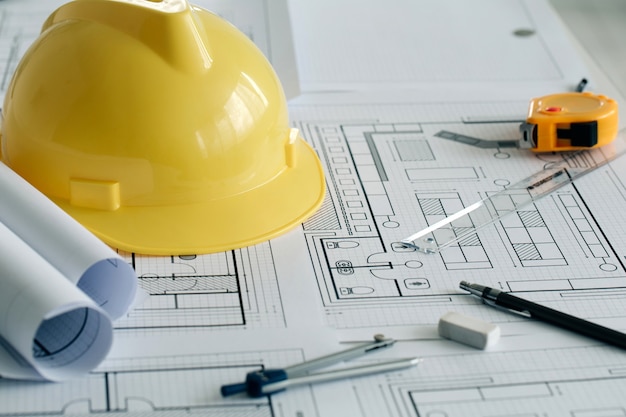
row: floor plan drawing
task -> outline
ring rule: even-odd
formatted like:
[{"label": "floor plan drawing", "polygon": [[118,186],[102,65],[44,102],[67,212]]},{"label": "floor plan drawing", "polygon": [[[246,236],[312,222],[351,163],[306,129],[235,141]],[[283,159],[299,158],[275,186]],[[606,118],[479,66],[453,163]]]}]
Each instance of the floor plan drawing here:
[{"label": "floor plan drawing", "polygon": [[[257,399],[236,397],[223,399],[219,394],[221,381],[242,381],[248,371],[263,369],[264,365],[257,354],[243,352],[235,354],[199,355],[172,357],[121,359],[110,361],[106,366],[91,373],[83,379],[57,384],[29,384],[40,400],[34,402],[16,393],[21,387],[0,379],[0,416],[26,415],[31,416],[57,416],[72,415],[81,416],[106,415],[124,417],[151,415],[166,417],[174,417],[184,415],[205,415],[229,417],[249,416],[254,417],[268,417],[276,415],[276,407],[287,410],[291,405],[265,397]],[[265,353],[265,361],[274,362],[281,358],[297,362],[303,353],[293,350]],[[308,390],[302,390],[297,396],[300,403],[297,409],[309,410],[313,400]]]},{"label": "floor plan drawing", "polygon": [[[250,398],[243,396],[221,397],[219,393],[221,384],[240,382],[247,372],[265,369],[279,363],[296,363],[302,360],[302,352],[296,349],[272,350],[259,353],[247,351],[135,358],[114,358],[82,379],[53,384],[0,380],[0,416],[72,416],[85,417],[103,415],[119,417],[205,415],[227,417],[292,415],[304,417],[324,415],[332,407],[350,415],[369,417],[384,415],[400,417],[427,417],[477,415],[494,415],[511,405],[531,416],[622,416],[623,380],[626,376],[626,369],[618,349],[594,344],[585,346],[536,346],[532,341],[522,340],[515,349],[489,353],[453,348],[440,341],[430,341],[418,346],[413,342],[401,342],[397,348],[401,357],[409,357],[419,351],[423,361],[415,368],[349,379],[346,383],[326,383],[291,388],[285,392],[259,398]],[[372,364],[371,360],[356,360],[357,364]],[[590,385],[602,395],[594,395],[589,392]],[[324,402],[328,395],[334,398],[334,402]],[[21,394],[26,386],[30,395]]]},{"label": "floor plan drawing", "polygon": [[[602,224],[587,210],[584,192],[574,185],[562,189],[546,198],[508,214],[518,198],[514,193],[491,208],[495,216],[507,213],[492,228],[471,234],[435,255],[417,253],[399,243],[409,226],[416,231],[459,211],[468,205],[501,191],[517,181],[540,170],[560,155],[537,155],[509,146],[473,146],[469,138],[479,142],[510,143],[519,135],[517,122],[488,120],[478,123],[463,117],[455,118],[449,110],[449,121],[410,123],[334,124],[303,123],[299,126],[312,141],[326,164],[330,201],[304,228],[329,322],[339,327],[356,325],[357,315],[380,307],[380,314],[368,319],[370,323],[401,323],[402,319],[388,316],[389,305],[411,311],[426,303],[439,306],[442,312],[465,302],[452,290],[461,279],[476,276],[478,280],[506,290],[523,291],[529,296],[553,301],[575,310],[576,300],[584,299],[586,290],[617,291],[620,295],[626,285],[626,274],[622,253],[608,241],[603,230],[608,224]],[[470,217],[465,224],[455,223],[454,230],[475,229]],[[505,280],[497,271],[504,264],[512,270]],[[586,167],[585,154],[571,162]],[[434,318],[421,315],[425,323]]]},{"label": "floor plan drawing", "polygon": [[[369,381],[365,381],[356,388],[357,394],[371,410],[369,415],[395,415],[405,417],[458,417],[470,415],[475,416],[549,416],[553,417],[624,416],[626,411],[620,398],[623,392],[624,366],[619,350],[595,346],[565,349],[541,348],[527,348],[489,354],[492,362],[486,363],[485,356],[480,353],[468,353],[453,357],[446,355],[425,355],[420,370],[420,378],[413,379],[412,374],[406,373],[387,376],[386,385],[390,389],[379,390]],[[602,398],[593,398],[589,394],[589,387],[603,393]],[[440,375],[431,377],[430,372],[443,372],[445,379]],[[502,364],[507,364],[507,372],[502,371]]]},{"label": "floor plan drawing", "polygon": [[151,257],[125,253],[125,257],[137,271],[140,286],[148,295],[147,299],[115,325],[119,330],[183,328],[213,329],[217,328],[284,327],[285,323],[271,246],[268,242],[255,246],[216,254],[161,257]]}]

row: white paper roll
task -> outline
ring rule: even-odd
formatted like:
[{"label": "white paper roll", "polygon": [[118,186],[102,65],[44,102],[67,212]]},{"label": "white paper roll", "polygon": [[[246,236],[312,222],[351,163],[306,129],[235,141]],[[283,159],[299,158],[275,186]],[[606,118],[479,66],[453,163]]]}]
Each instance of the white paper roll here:
[{"label": "white paper roll", "polygon": [[0,163],[0,376],[7,378],[63,380],[83,374],[96,367],[106,356],[111,346],[113,334],[112,321],[121,316],[128,310],[135,296],[137,285],[136,273],[122,258],[4,164]]}]

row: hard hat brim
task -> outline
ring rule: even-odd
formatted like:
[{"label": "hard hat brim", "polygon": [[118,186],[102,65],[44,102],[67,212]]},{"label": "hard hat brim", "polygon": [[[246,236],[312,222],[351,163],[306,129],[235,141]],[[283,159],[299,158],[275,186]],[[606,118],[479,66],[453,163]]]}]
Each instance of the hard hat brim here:
[{"label": "hard hat brim", "polygon": [[286,169],[269,182],[248,192],[204,203],[184,204],[171,206],[139,207],[122,207],[114,212],[74,207],[65,200],[52,200],[64,210],[106,243],[120,250],[151,255],[183,255],[221,252],[252,245],[274,238],[301,224],[321,206],[325,196],[325,182],[322,166],[314,150],[303,140],[298,139],[298,164]]}]

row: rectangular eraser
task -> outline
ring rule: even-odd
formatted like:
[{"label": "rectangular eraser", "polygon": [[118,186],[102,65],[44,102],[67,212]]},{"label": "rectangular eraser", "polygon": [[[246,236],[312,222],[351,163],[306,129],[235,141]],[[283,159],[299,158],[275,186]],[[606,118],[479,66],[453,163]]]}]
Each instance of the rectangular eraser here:
[{"label": "rectangular eraser", "polygon": [[471,317],[454,312],[448,312],[440,318],[438,325],[438,334],[442,337],[462,343],[476,348],[483,349],[496,344],[500,336],[500,330],[499,326]]}]

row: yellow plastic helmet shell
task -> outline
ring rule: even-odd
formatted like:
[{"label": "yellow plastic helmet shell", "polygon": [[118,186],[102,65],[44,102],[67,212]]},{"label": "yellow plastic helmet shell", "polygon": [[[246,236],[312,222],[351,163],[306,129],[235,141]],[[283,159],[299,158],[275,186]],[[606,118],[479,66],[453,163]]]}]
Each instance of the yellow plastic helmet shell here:
[{"label": "yellow plastic helmet shell", "polygon": [[4,102],[1,143],[2,160],[105,242],[123,250],[155,255],[211,253],[245,246],[271,239],[303,222],[319,208],[325,195],[324,174],[317,154],[289,125],[286,99],[277,76],[263,54],[243,33],[221,18],[184,0],[75,0],[57,9],[45,22],[40,36],[24,55],[12,79]]}]

